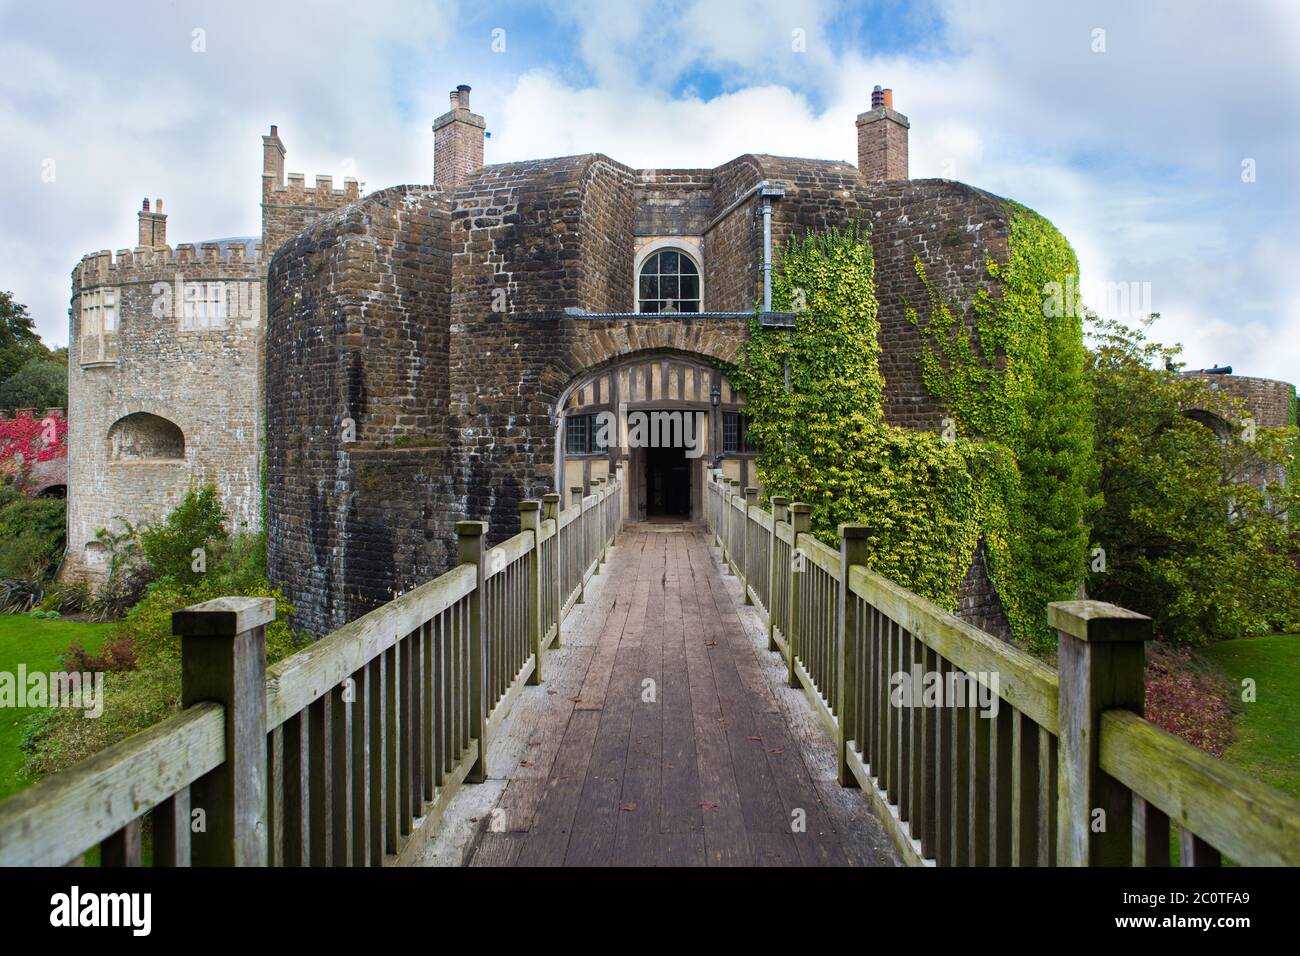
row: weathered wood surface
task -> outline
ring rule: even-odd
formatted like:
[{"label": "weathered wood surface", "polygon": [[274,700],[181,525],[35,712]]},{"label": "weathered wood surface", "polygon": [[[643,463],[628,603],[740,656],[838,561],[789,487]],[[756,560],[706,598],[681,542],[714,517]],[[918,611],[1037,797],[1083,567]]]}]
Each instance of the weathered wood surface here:
[{"label": "weathered wood surface", "polygon": [[217,703],[200,704],[104,750],[60,774],[45,779],[0,804],[0,866],[19,865],[62,866],[96,843],[105,840],[221,764],[225,758],[224,709]]},{"label": "weathered wood surface", "polygon": [[[1167,839],[1169,820],[1179,824],[1185,850],[1193,833],[1208,845],[1191,847],[1203,858],[1210,846],[1236,861],[1249,861],[1257,865],[1300,866],[1300,817],[1292,800],[1226,763],[1208,755],[1132,713],[1113,710],[1102,714],[1099,747],[1101,768],[1156,809],[1157,813],[1142,820],[1146,828],[1154,830],[1161,840]],[[1139,843],[1145,862],[1153,863],[1153,843]]]},{"label": "weathered wood surface", "polygon": [[495,740],[488,776],[509,778],[497,804],[478,820],[479,831],[465,861],[470,865],[895,865],[897,860],[880,825],[861,796],[835,785],[835,753],[802,693],[786,687],[785,662],[767,650],[767,630],[755,608],[744,608],[739,581],[723,577],[703,530],[688,525],[677,534],[630,527],[609,552],[610,571],[591,584],[560,649],[546,652],[545,683],[525,689]]}]

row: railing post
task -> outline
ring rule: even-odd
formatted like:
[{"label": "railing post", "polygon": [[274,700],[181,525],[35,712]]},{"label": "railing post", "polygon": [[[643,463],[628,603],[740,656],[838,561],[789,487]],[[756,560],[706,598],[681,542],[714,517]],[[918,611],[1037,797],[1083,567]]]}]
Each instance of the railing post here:
[{"label": "railing post", "polygon": [[867,539],[871,531],[866,525],[853,523],[839,525],[840,550],[839,605],[837,636],[837,655],[838,681],[836,710],[837,728],[836,742],[837,754],[837,779],[842,787],[856,785],[856,779],[849,769],[847,761],[847,741],[856,720],[855,714],[858,649],[856,639],[860,623],[857,619],[857,604],[849,588],[849,576],[851,565],[866,566],[868,555]]},{"label": "railing post", "polygon": [[745,505],[745,518],[744,525],[745,533],[742,545],[742,553],[745,570],[745,583],[742,596],[746,605],[750,605],[754,603],[750,595],[750,581],[754,571],[749,566],[751,556],[749,547],[752,537],[759,529],[749,514],[749,508],[757,503],[758,487],[748,486],[744,489]]},{"label": "railing post", "polygon": [[527,683],[531,685],[542,683],[542,638],[544,627],[541,612],[541,545],[540,538],[542,514],[540,500],[524,500],[519,503],[521,530],[533,531],[533,542],[527,560],[528,595],[527,602],[527,623],[529,638],[534,658],[534,669]]},{"label": "railing post", "polygon": [[592,520],[599,536],[594,574],[599,574],[601,566],[606,561],[605,544],[607,539],[606,526],[605,492],[606,478],[593,479],[593,491],[598,498],[593,509],[596,513]]},{"label": "railing post", "polygon": [[731,519],[730,496],[730,483],[719,475],[718,483],[719,516],[718,543],[723,559],[723,574],[729,574],[731,569],[730,557],[728,553],[729,530],[729,523]]},{"label": "railing post", "polygon": [[768,549],[768,636],[768,651],[779,650],[774,634],[776,627],[776,609],[778,605],[775,595],[780,576],[777,569],[777,529],[778,523],[786,520],[788,500],[786,496],[772,496],[770,500],[772,520]]},{"label": "railing post", "polygon": [[[729,524],[730,538],[727,550],[732,573],[741,579],[742,590],[746,583],[743,566],[743,557],[738,555],[735,547],[737,536],[743,542],[744,529],[742,524],[737,534],[737,529]],[[728,479],[730,494],[727,502],[728,506],[728,520],[733,523],[736,519],[733,499],[742,496],[739,479]]]},{"label": "railing post", "polygon": [[267,792],[266,665],[265,626],[275,619],[275,601],[271,598],[225,597],[175,611],[172,616],[173,633],[181,638],[181,707],[186,708],[205,701],[215,701],[225,708],[226,759],[222,764],[194,782],[190,789],[190,806],[205,813],[205,830],[191,834],[191,860],[194,866],[268,866]]},{"label": "railing post", "polygon": [[1102,711],[1115,707],[1142,713],[1144,705],[1144,647],[1152,635],[1150,618],[1099,601],[1070,601],[1048,604],[1048,622],[1058,633],[1059,704],[1058,709],[1058,866],[1127,866],[1131,864],[1132,828],[1132,799],[1129,790],[1105,774],[1099,766],[1099,728]]},{"label": "railing post", "polygon": [[585,583],[586,553],[589,529],[582,510],[583,490],[582,486],[570,487],[571,506],[576,504],[579,510],[577,518],[573,522],[574,529],[570,536],[570,544],[576,551],[576,570],[578,594],[574,605],[585,603]]},{"label": "railing post", "polygon": [[792,529],[791,572],[790,576],[791,588],[789,600],[790,616],[790,632],[787,637],[788,657],[788,682],[790,687],[798,688],[800,684],[796,672],[796,661],[799,646],[800,616],[800,608],[803,572],[806,560],[798,549],[798,535],[811,532],[811,505],[800,502],[795,502],[790,505],[790,521]]},{"label": "railing post", "polygon": [[561,625],[563,597],[561,571],[563,559],[560,549],[559,525],[560,495],[556,493],[547,493],[542,497],[543,513],[543,520],[553,520],[555,533],[552,551],[551,584],[555,617],[554,622],[544,622],[544,627],[548,628],[550,623],[554,623],[556,630],[554,646],[559,648],[561,641]]},{"label": "railing post", "polygon": [[484,604],[485,580],[485,539],[487,524],[482,521],[459,521],[455,526],[458,542],[458,563],[473,564],[476,569],[476,588],[468,597],[469,611],[466,636],[469,649],[470,715],[469,735],[478,740],[477,757],[466,778],[471,783],[482,783],[486,777],[487,736],[486,705],[486,639]]}]

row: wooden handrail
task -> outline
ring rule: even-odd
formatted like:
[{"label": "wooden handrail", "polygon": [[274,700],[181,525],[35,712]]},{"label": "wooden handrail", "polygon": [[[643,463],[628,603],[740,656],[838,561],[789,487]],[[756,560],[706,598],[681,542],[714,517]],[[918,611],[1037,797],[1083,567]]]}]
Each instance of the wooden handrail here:
[{"label": "wooden handrail", "polygon": [[1253,865],[1300,866],[1300,821],[1296,801],[1145,720],[1132,711],[1108,710],[1101,715],[1100,765],[1103,770],[1167,816],[1236,861]]},{"label": "wooden handrail", "polygon": [[[561,514],[558,494],[520,504],[522,531],[493,549],[483,549],[484,522],[458,523],[459,565],[335,631],[270,668],[265,668],[264,626],[274,619],[274,602],[265,598],[221,598],[175,612],[172,625],[182,639],[183,711],[0,803],[0,865],[63,865],[101,844],[104,865],[139,865],[143,819],[153,818],[155,865],[301,863],[342,865],[401,864],[413,860],[461,783],[481,780],[493,729],[503,719],[524,683],[541,680],[541,651],[559,640],[566,596],[560,593],[562,569],[576,561],[580,597],[582,575],[597,570],[621,524],[621,478],[614,477]],[[190,839],[191,790],[209,828]]]},{"label": "wooden handrail", "polygon": [[[768,625],[769,648],[786,658],[791,686],[802,688],[837,746],[840,782],[859,784],[908,864],[1139,865],[1168,864],[1170,823],[1179,826],[1183,865],[1218,865],[1221,853],[1240,863],[1300,866],[1300,803],[1147,722],[1143,717],[1143,642],[1151,636],[1149,618],[1093,600],[1051,604],[1048,623],[1058,631],[1060,671],[865,567],[870,528],[842,526],[839,553],[807,532],[810,506],[780,500],[780,519],[738,495],[737,483],[709,476],[707,518],[725,564],[734,569],[749,604],[756,581],[767,580],[767,602],[752,601]],[[1003,706],[988,714],[967,702],[941,704],[939,709],[894,702],[896,681],[907,682],[916,668],[969,689],[982,686]],[[833,656],[826,640],[827,621],[835,621]],[[1098,809],[1108,816],[1104,829],[1094,825]]]},{"label": "wooden handrail", "polygon": [[187,709],[84,760],[68,770],[44,779],[0,803],[0,866],[63,866],[114,834],[220,765],[225,759],[224,709],[217,703],[203,703]]}]

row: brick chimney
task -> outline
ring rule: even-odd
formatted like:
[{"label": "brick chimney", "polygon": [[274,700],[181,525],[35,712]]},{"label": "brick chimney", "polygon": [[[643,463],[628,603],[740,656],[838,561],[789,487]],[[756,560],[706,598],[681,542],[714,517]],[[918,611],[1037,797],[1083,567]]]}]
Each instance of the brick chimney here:
[{"label": "brick chimney", "polygon": [[154,248],[166,245],[166,223],[167,217],[163,210],[163,200],[155,199],[152,211],[149,198],[144,198],[141,209],[138,215],[138,246]]},{"label": "brick chimney", "polygon": [[858,165],[861,175],[869,181],[908,180],[908,132],[910,125],[907,117],[893,109],[892,89],[882,89],[878,84],[872,91],[872,109],[857,116],[856,122],[858,137]]},{"label": "brick chimney", "polygon": [[263,161],[263,190],[264,194],[271,188],[278,186],[283,187],[285,183],[285,161],[286,149],[278,134],[278,129],[277,125],[270,125],[270,134],[262,137],[264,154]]},{"label": "brick chimney", "polygon": [[483,164],[486,123],[483,117],[470,111],[470,86],[462,84],[450,92],[450,109],[436,120],[433,126],[434,136],[434,182],[440,189],[450,189],[465,184]]}]

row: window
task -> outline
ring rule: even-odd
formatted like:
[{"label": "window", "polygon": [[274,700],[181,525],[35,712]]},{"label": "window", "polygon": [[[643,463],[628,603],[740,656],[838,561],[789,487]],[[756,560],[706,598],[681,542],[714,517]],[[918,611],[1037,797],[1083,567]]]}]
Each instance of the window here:
[{"label": "window", "polygon": [[221,328],[225,327],[226,309],[226,297],[225,284],[221,282],[193,282],[185,284],[183,299],[183,314],[182,329],[190,331],[208,328]]},{"label": "window", "polygon": [[568,416],[565,421],[565,449],[567,455],[584,455],[593,453],[594,414]]},{"label": "window", "polygon": [[117,288],[104,288],[83,293],[82,297],[81,320],[83,337],[95,337],[116,332],[118,312],[118,303]]},{"label": "window", "polygon": [[760,450],[750,437],[748,420],[747,416],[739,412],[724,412],[723,423],[723,454],[755,454]]},{"label": "window", "polygon": [[698,269],[694,261],[684,253],[670,249],[655,253],[646,260],[641,269],[638,284],[638,311],[642,313],[698,313],[700,309],[700,279]]}]

